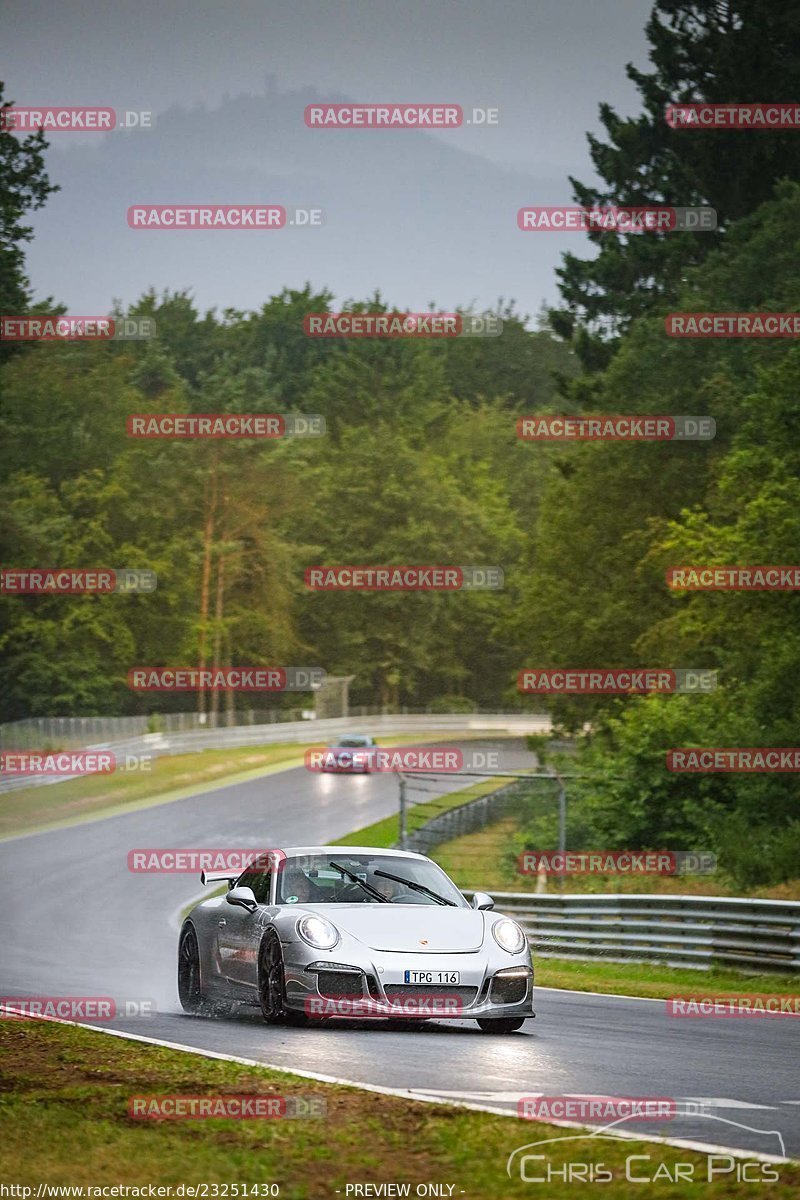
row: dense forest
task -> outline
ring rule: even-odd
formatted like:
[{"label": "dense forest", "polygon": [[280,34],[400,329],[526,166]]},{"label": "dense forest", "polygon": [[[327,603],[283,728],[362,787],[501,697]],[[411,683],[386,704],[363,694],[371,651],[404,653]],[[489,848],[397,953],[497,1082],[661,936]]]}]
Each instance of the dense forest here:
[{"label": "dense forest", "polygon": [[[607,845],[724,844],[730,857],[746,850],[757,878],[786,876],[800,846],[796,776],[669,775],[663,752],[678,745],[791,746],[799,725],[800,603],[795,593],[674,593],[665,584],[665,570],[677,563],[755,564],[796,562],[800,540],[800,351],[792,338],[675,340],[664,333],[669,312],[800,311],[798,133],[672,130],[662,118],[667,101],[768,95],[772,62],[781,60],[783,82],[800,81],[800,11],[757,1],[730,5],[660,0],[648,27],[654,73],[630,72],[643,101],[634,119],[600,109],[608,140],[589,139],[601,185],[572,184],[577,203],[712,205],[718,213],[718,233],[591,234],[594,258],[566,255],[561,273],[562,308],[530,320],[501,300],[502,336],[465,339],[315,339],[304,334],[303,316],[331,310],[333,299],[320,283],[266,298],[259,312],[197,312],[189,293],[146,294],[125,311],[154,317],[158,336],[150,341],[0,345],[1,423],[5,469],[0,495],[3,565],[141,567],[156,571],[159,589],[150,595],[0,597],[5,675],[0,717],[130,713],[191,707],[187,696],[131,693],[125,679],[133,664],[312,664],[353,677],[352,702],[393,706],[542,707],[543,699],[518,696],[516,674],[524,666],[685,666],[717,669],[720,686],[708,696],[593,697],[552,700],[553,715],[566,729],[594,723],[584,762],[597,833]],[[0,131],[3,242],[0,296],[4,313],[54,311],[31,296],[24,269],[25,214],[48,199],[45,141]],[[711,442],[536,444],[517,438],[516,419],[530,412],[708,414],[717,422]],[[452,594],[312,592],[303,584],[306,566],[329,563],[499,564],[505,574],[503,590]],[[326,437],[265,442],[136,440],[125,432],[129,413],[311,413],[325,416]],[[390,311],[376,295],[348,306],[359,312]]]}]

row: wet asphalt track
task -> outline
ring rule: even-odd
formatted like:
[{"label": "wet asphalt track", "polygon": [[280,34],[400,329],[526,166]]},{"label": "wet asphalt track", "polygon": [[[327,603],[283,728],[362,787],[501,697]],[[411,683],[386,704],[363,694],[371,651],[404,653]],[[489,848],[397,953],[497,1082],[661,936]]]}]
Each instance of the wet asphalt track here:
[{"label": "wet asphalt track", "polygon": [[[682,1111],[702,1101],[704,1115],[686,1115],[667,1122],[624,1123],[625,1131],[689,1139],[776,1155],[800,1156],[800,1020],[791,1017],[768,1019],[677,1019],[666,1016],[664,1003],[539,989],[535,1017],[513,1036],[493,1037],[481,1033],[473,1022],[429,1023],[414,1032],[390,1030],[382,1022],[334,1023],[307,1029],[268,1028],[248,1009],[226,1019],[192,1018],[180,1012],[174,981],[178,913],[201,889],[196,876],[133,874],[127,870],[127,852],[133,848],[321,844],[397,811],[397,783],[393,776],[314,776],[300,768],[216,789],[186,800],[0,843],[0,996],[66,995],[111,996],[121,1008],[127,1000],[150,1000],[156,1015],[115,1019],[115,1027],[167,1041],[427,1096],[442,1096],[515,1112],[520,1095],[655,1096],[674,1098]],[[501,762],[507,769],[532,765],[520,742],[470,742],[472,747],[502,748]],[[509,1138],[509,1150],[536,1139],[536,1126],[525,1122]],[[463,786],[463,779],[440,780],[437,791]]]}]

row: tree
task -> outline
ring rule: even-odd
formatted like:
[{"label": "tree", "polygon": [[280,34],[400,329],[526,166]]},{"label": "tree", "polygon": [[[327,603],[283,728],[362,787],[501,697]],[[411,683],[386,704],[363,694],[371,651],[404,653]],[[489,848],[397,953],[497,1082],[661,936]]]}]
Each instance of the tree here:
[{"label": "tree", "polygon": [[[6,128],[4,119],[0,119],[0,312],[9,315],[27,313],[31,303],[28,280],[25,274],[25,259],[22,244],[31,240],[32,227],[24,223],[26,213],[42,207],[50,194],[60,189],[50,183],[44,168],[44,151],[47,147],[42,130],[22,137]],[[4,99],[4,85],[0,81],[0,113],[4,113],[13,105]],[[8,342],[0,342],[0,356],[7,357],[11,351]]]},{"label": "tree", "polygon": [[[765,422],[787,390],[779,365],[794,356],[791,339],[681,341],[665,337],[662,318],[640,319],[625,337],[610,366],[592,381],[600,412],[711,414],[716,420],[717,434],[712,442],[594,443],[583,445],[525,445],[546,474],[532,546],[521,589],[521,602],[512,615],[514,640],[523,640],[526,666],[711,666],[707,647],[716,645],[716,639],[699,640],[679,663],[672,656],[673,646],[648,634],[674,614],[675,604],[664,583],[664,554],[656,551],[683,511],[696,511],[696,527],[710,519],[710,545],[717,533],[721,480],[730,478],[725,495],[749,496],[738,461],[752,470],[752,486],[768,485],[773,492],[759,496],[758,512],[782,512],[777,499],[792,501],[786,480],[776,481],[766,467],[770,454],[789,477],[795,468],[783,446],[796,427],[796,387],[792,376],[779,415]],[[797,309],[800,295],[793,248],[800,211],[800,186],[781,184],[776,198],[731,228],[722,247],[690,275],[678,301],[685,310]],[[555,705],[558,715],[579,725],[599,710],[617,706],[620,702],[588,697]],[[753,631],[731,627],[732,638],[749,641]],[[778,372],[771,385],[774,395],[762,383],[765,370]]]},{"label": "tree", "polygon": [[[800,142],[795,131],[704,131],[669,127],[664,117],[667,105],[685,101],[789,101],[800,92],[800,8],[767,0],[657,0],[646,28],[654,70],[645,73],[628,64],[627,73],[642,95],[643,111],[635,117],[621,117],[608,103],[599,108],[607,139],[588,135],[591,158],[601,182],[590,186],[571,177],[574,199],[582,205],[709,205],[715,209],[722,229],[750,213],[771,197],[776,181],[800,176]],[[550,315],[554,330],[572,339],[585,365],[592,370],[606,363],[616,340],[635,318],[678,296],[688,267],[698,264],[720,243],[722,233],[652,233],[624,236],[609,231],[588,234],[600,252],[589,261],[567,252],[558,273],[565,308]]]}]

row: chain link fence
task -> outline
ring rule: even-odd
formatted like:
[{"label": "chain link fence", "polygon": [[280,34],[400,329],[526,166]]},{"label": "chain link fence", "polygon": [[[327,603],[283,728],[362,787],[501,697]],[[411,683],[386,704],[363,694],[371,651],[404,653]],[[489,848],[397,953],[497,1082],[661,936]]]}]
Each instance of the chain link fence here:
[{"label": "chain link fence", "polygon": [[419,777],[406,776],[406,796],[413,802],[407,808],[405,842],[404,848],[428,855],[438,845],[481,830],[509,818],[520,820],[528,813],[532,798],[553,794],[555,781],[552,776],[532,776],[507,782],[499,778],[493,788],[491,781],[485,781],[477,787],[490,786],[492,790],[463,802],[453,804],[454,797],[445,793],[423,803],[413,803],[414,794],[437,790],[430,786],[433,781],[422,782]]},{"label": "chain link fence", "polygon": [[[310,708],[253,708],[235,711],[233,723],[225,713],[219,713],[215,722],[195,711],[116,717],[99,716],[30,718],[0,725],[0,751],[49,750],[76,750],[96,745],[120,742],[154,733],[208,732],[219,729],[285,724],[307,721],[311,724],[323,715]],[[506,713],[478,709],[474,713],[454,714],[434,714],[430,708],[402,708],[394,710],[387,706],[351,705],[344,717],[334,717],[357,728],[360,720],[396,716],[431,716],[436,724],[463,721],[468,726],[471,718],[515,718],[523,721],[532,714],[519,711]]]}]

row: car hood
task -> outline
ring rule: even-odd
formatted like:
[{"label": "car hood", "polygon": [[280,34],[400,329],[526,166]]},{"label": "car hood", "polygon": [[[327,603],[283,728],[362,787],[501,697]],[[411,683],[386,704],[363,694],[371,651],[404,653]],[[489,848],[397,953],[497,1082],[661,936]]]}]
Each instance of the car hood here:
[{"label": "car hood", "polygon": [[381,951],[414,953],[459,952],[477,951],[482,945],[484,937],[484,912],[464,908],[446,907],[435,905],[406,905],[360,904],[326,907],[326,915],[343,932],[347,932],[372,949]]}]

